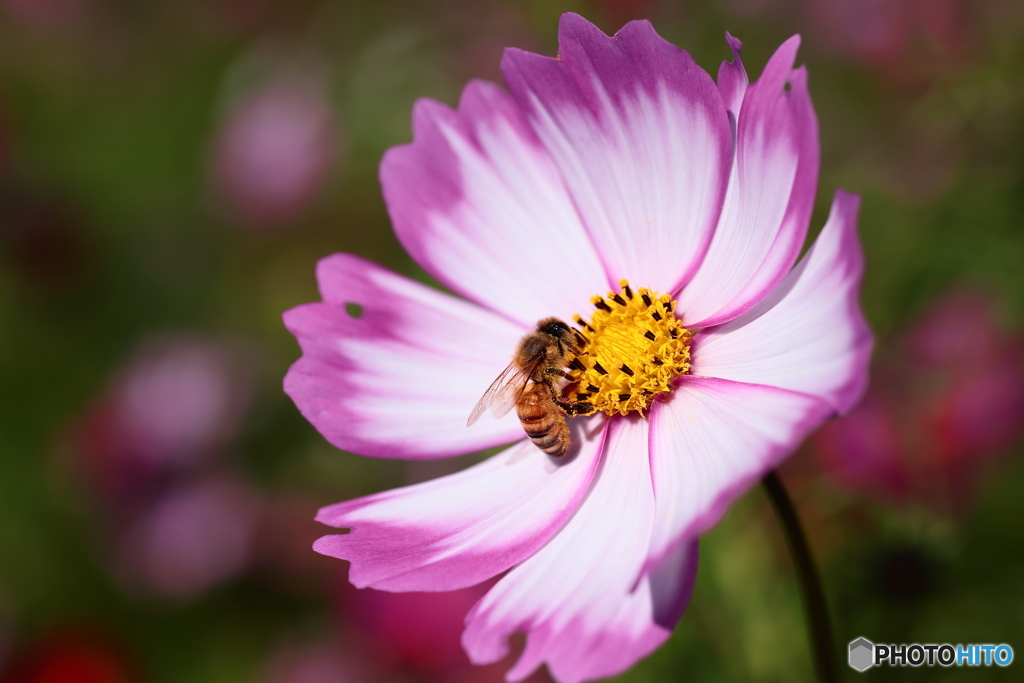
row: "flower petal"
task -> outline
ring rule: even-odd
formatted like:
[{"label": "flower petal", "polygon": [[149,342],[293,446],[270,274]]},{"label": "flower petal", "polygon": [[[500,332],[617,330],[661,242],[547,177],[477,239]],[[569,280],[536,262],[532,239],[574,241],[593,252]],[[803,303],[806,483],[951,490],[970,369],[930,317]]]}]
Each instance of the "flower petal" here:
[{"label": "flower petal", "polygon": [[[679,308],[688,326],[703,327],[722,323],[740,315],[766,296],[792,267],[803,244],[813,206],[820,161],[817,121],[807,88],[806,68],[792,69],[800,37],[795,36],[784,43],[770,59],[760,79],[746,88],[738,111],[736,156],[720,221],[706,255],[694,277],[679,295]],[[730,85],[729,99],[736,100],[735,84]],[[741,70],[737,52],[735,62]]]},{"label": "flower petal", "polygon": [[872,337],[859,306],[858,297],[864,262],[856,232],[859,197],[840,191],[836,195],[828,221],[812,248],[771,295],[741,317],[698,334],[691,349],[693,374],[775,386],[821,397],[838,413],[844,413],[857,402],[867,382],[867,368],[872,346]]},{"label": "flower petal", "polygon": [[321,537],[314,546],[316,552],[352,561],[349,577],[353,585],[391,591],[445,591],[468,587],[495,576],[530,556],[564,525],[583,497],[598,466],[604,440],[604,422],[601,417],[573,423],[573,449],[560,460],[551,459],[526,440],[462,472],[412,486],[396,489],[320,509],[317,521],[337,527],[353,529],[350,534]]},{"label": "flower petal", "polygon": [[[415,282],[358,257],[338,253],[319,261],[317,273],[324,301],[297,307],[284,314],[285,326],[295,335],[304,353],[285,376],[284,387],[304,416],[336,447],[359,454],[387,458],[432,458],[456,455],[515,441],[524,435],[514,413],[496,421],[489,416],[467,429],[466,420],[477,400],[507,364],[524,329],[488,311]],[[349,302],[362,307],[358,318],[345,309]]]},{"label": "flower petal", "polygon": [[816,397],[767,386],[738,383],[720,379],[684,376],[669,401],[655,403],[651,412],[651,458],[657,513],[650,555],[653,561],[666,556],[680,543],[692,540],[718,522],[729,505],[756,481],[793,451],[808,432],[831,413],[829,405]]},{"label": "flower petal", "polygon": [[431,100],[419,100],[414,111],[414,143],[390,149],[381,164],[380,175],[385,198],[398,237],[415,260],[449,289],[528,326],[549,315],[568,318],[607,286],[603,269],[555,165],[512,98],[495,84],[475,81],[466,86],[457,111]]},{"label": "flower petal", "polygon": [[660,38],[648,21],[633,21],[611,38],[577,14],[563,14],[559,29],[559,58],[549,58],[515,49],[507,49],[501,65],[507,84],[556,162],[605,264],[611,285],[617,290],[620,277],[660,291],[674,291],[689,278],[705,252],[721,209],[730,166],[731,131],[720,93],[709,75],[696,65],[688,53]]},{"label": "flower petal", "polygon": [[[645,419],[616,417],[610,421],[605,456],[589,493],[567,525],[538,552],[504,576],[468,615],[463,644],[475,664],[498,661],[508,653],[507,637],[518,630],[528,633],[525,651],[508,676],[509,680],[520,680],[545,661],[558,682],[570,683],[615,675],[660,645],[667,627],[654,623],[655,614],[668,621],[678,613],[691,575],[682,570],[682,580],[673,585],[661,575],[653,582],[640,574],[649,546],[655,508],[648,457],[648,424]],[[689,558],[675,558],[675,568],[690,569]],[[665,604],[653,605],[655,593]]]},{"label": "flower petal", "polygon": [[726,40],[733,54],[733,60],[729,62],[723,62],[720,67],[718,77],[718,85],[726,108],[730,114],[733,126],[735,127],[748,84],[748,78],[740,56],[743,43],[726,31]]},{"label": "flower petal", "polygon": [[660,562],[643,573],[637,586],[621,600],[620,608],[606,621],[596,624],[580,620],[568,625],[566,633],[555,635],[550,625],[534,630],[520,659],[508,674],[509,681],[525,678],[547,657],[550,671],[556,680],[563,683],[603,679],[625,671],[659,647],[669,638],[689,603],[696,579],[699,544],[695,541],[679,546]]}]

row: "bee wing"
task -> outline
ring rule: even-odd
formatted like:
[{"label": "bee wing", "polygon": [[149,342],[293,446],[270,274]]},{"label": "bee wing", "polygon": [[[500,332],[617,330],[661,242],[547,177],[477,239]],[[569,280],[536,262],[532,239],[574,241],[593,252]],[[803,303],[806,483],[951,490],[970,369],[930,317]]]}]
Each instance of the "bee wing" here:
[{"label": "bee wing", "polygon": [[536,362],[529,364],[525,367],[518,367],[515,362],[511,362],[491,384],[474,407],[467,421],[467,427],[472,426],[489,407],[496,418],[504,415],[516,404],[536,366]]}]

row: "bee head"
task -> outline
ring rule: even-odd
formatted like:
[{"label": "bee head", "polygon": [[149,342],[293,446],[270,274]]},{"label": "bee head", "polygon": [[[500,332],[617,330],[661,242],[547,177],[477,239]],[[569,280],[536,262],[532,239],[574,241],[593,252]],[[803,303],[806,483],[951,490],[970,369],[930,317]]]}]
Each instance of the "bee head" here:
[{"label": "bee head", "polygon": [[563,321],[556,318],[548,318],[538,322],[538,331],[554,337],[562,348],[567,348],[575,351],[577,348],[577,339],[571,327]]}]

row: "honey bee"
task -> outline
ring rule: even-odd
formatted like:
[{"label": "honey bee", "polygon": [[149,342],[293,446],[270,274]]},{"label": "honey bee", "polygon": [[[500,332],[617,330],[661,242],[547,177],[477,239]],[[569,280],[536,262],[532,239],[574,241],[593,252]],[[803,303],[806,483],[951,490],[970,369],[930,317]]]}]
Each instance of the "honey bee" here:
[{"label": "honey bee", "polygon": [[582,340],[575,331],[562,321],[553,317],[539,320],[536,330],[524,336],[520,341],[512,361],[491,384],[473,409],[467,421],[467,426],[474,424],[488,407],[496,418],[503,416],[514,406],[524,431],[538,448],[552,457],[563,457],[570,444],[570,436],[565,417],[593,412],[592,404],[584,401],[564,401],[561,396],[556,379],[569,377],[562,368],[568,365],[573,355],[579,353]]}]

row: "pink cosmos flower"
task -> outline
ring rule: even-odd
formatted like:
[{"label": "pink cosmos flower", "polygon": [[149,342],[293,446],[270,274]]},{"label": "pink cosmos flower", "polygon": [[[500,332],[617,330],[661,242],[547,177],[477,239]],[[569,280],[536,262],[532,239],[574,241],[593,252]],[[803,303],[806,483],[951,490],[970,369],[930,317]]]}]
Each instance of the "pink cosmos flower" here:
[{"label": "pink cosmos flower", "polygon": [[[597,679],[621,672],[664,642],[685,608],[695,579],[698,536],[719,521],[730,503],[789,454],[824,418],[847,411],[862,393],[872,339],[856,302],[863,264],[856,233],[857,197],[838,192],[823,232],[799,263],[816,189],[819,160],[817,129],[804,67],[793,69],[798,37],[781,45],[757,82],[749,84],[739,57],[740,43],[729,37],[735,60],[721,66],[717,85],[685,52],[660,38],[648,22],[632,22],[611,38],[577,15],[565,14],[559,27],[560,56],[553,59],[509,48],[501,64],[510,93],[490,83],[470,82],[456,110],[429,100],[416,104],[413,143],[388,151],[380,169],[385,198],[399,239],[422,267],[461,298],[424,286],[349,254],[322,259],[317,273],[323,301],[294,308],[284,318],[304,352],[285,378],[285,390],[328,441],[347,451],[384,458],[440,458],[516,442],[504,451],[455,475],[323,508],[317,520],[352,532],[321,538],[314,549],[350,561],[353,585],[393,591],[453,591],[505,573],[468,614],[462,644],[475,663],[496,662],[508,653],[507,636],[525,631],[526,647],[507,678],[519,681],[544,662],[561,683]],[[570,320],[594,303],[598,310],[580,325],[587,338],[571,380],[602,411],[570,421],[574,447],[561,459],[551,459],[530,443],[513,413],[465,427],[467,415],[526,334],[548,315]]]}]

